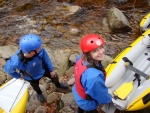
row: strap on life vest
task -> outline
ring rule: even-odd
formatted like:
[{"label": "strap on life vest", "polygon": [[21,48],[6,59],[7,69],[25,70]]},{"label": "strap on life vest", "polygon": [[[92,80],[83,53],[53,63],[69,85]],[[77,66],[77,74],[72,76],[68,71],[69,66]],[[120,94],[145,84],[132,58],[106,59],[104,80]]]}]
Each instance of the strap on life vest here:
[{"label": "strap on life vest", "polygon": [[17,55],[22,63],[24,64],[28,63],[28,62],[33,60],[34,57],[30,58],[25,58],[23,55],[22,51],[20,49],[20,51]]},{"label": "strap on life vest", "polygon": [[86,66],[82,64],[82,59],[80,58],[76,64],[74,69],[75,79],[75,83],[76,89],[78,93],[82,98],[86,99],[86,94],[84,89],[81,83],[81,79],[82,73],[88,68]]},{"label": "strap on life vest", "polygon": [[[27,63],[29,63],[27,62],[33,60],[33,58],[25,58],[23,55],[22,51],[20,49],[20,51],[17,55],[20,60],[21,61],[23,65]],[[33,81],[35,79],[31,76],[33,75],[30,75],[30,74],[25,71],[27,70],[19,70],[19,73],[30,77]]]},{"label": "strap on life vest", "polygon": [[[91,65],[87,65],[87,66],[82,64],[82,59],[80,58],[76,64],[74,70],[75,78],[75,82],[76,90],[81,97],[85,99],[90,100],[93,98],[89,97],[91,96],[86,94],[81,82],[82,73],[87,69],[90,68],[95,68],[102,71],[104,73],[105,77],[104,80],[106,77],[106,72],[102,65],[101,64],[101,68],[97,66],[93,65],[95,66]],[[100,62],[99,62],[100,64],[102,63]]]}]

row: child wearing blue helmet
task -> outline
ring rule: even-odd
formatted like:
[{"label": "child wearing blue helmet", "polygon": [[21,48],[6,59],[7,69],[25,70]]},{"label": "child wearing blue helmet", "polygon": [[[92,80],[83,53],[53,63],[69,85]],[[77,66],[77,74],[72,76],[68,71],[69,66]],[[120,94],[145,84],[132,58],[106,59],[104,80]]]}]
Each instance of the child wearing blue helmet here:
[{"label": "child wearing blue helmet", "polygon": [[4,71],[8,73],[11,76],[18,79],[18,78],[22,78],[28,81],[33,88],[37,93],[37,99],[38,97],[39,101],[44,102],[44,98],[41,90],[39,86],[39,81],[42,77],[46,77],[50,78],[55,85],[59,88],[68,88],[68,85],[63,83],[61,83],[60,84],[59,79],[55,71],[54,70],[53,65],[50,59],[50,58],[44,48],[42,48],[42,41],[40,37],[34,34],[29,34],[24,36],[20,39],[20,40],[19,44],[20,48],[6,63],[4,67]]}]

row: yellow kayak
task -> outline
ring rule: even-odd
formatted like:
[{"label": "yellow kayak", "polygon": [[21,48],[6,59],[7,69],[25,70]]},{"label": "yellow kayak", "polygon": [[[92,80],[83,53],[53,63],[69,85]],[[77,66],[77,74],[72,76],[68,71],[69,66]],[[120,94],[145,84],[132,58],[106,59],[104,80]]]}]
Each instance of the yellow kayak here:
[{"label": "yellow kayak", "polygon": [[[105,83],[108,88],[109,93],[111,94],[113,98],[112,100],[114,104],[115,107],[120,110],[127,111],[134,111],[143,109],[150,106],[150,79],[148,79],[150,74],[150,30],[147,30],[136,40],[124,50],[107,66],[106,70],[107,74],[106,81]],[[132,65],[138,70],[133,70],[129,68],[127,68],[126,63],[124,60],[124,58],[128,58]],[[148,76],[147,78],[142,76],[144,74],[139,73],[139,71],[141,72]]]},{"label": "yellow kayak", "polygon": [[149,13],[141,20],[140,25],[140,27],[142,31],[146,31],[146,30],[150,29],[150,13]]},{"label": "yellow kayak", "polygon": [[26,106],[28,101],[28,89],[29,83],[28,83],[23,80],[17,79],[13,78],[15,79],[11,79],[11,80],[0,87],[0,113],[25,113]]}]

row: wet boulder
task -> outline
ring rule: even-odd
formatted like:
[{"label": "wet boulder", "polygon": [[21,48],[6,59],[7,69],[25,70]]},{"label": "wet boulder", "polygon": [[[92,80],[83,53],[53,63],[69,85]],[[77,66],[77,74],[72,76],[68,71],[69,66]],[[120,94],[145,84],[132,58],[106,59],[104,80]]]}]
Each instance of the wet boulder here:
[{"label": "wet boulder", "polygon": [[123,13],[117,8],[114,7],[110,9],[108,13],[108,19],[109,25],[113,33],[123,33],[130,32],[132,30],[130,25],[127,19]]}]

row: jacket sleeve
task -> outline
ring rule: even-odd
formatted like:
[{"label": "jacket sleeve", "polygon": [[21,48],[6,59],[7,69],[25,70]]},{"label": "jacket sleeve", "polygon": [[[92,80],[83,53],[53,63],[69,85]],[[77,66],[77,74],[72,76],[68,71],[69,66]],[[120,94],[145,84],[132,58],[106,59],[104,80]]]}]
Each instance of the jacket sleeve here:
[{"label": "jacket sleeve", "polygon": [[18,59],[14,56],[13,56],[8,60],[7,60],[6,64],[4,66],[4,71],[9,75],[13,77],[18,79],[19,77],[20,79],[20,74],[17,72],[16,71],[18,68]]},{"label": "jacket sleeve", "polygon": [[44,65],[50,72],[54,70],[54,68],[50,58],[48,54],[45,50],[44,48],[43,50],[43,59]]},{"label": "jacket sleeve", "polygon": [[[86,91],[86,94],[88,94],[95,100],[100,104],[107,104],[111,102],[112,98],[110,94],[108,93],[108,89],[105,85],[104,78],[103,79],[103,75],[102,73],[98,75],[90,78],[91,79],[88,79],[86,83],[87,83],[85,87]],[[91,74],[90,76],[92,76]]]}]

